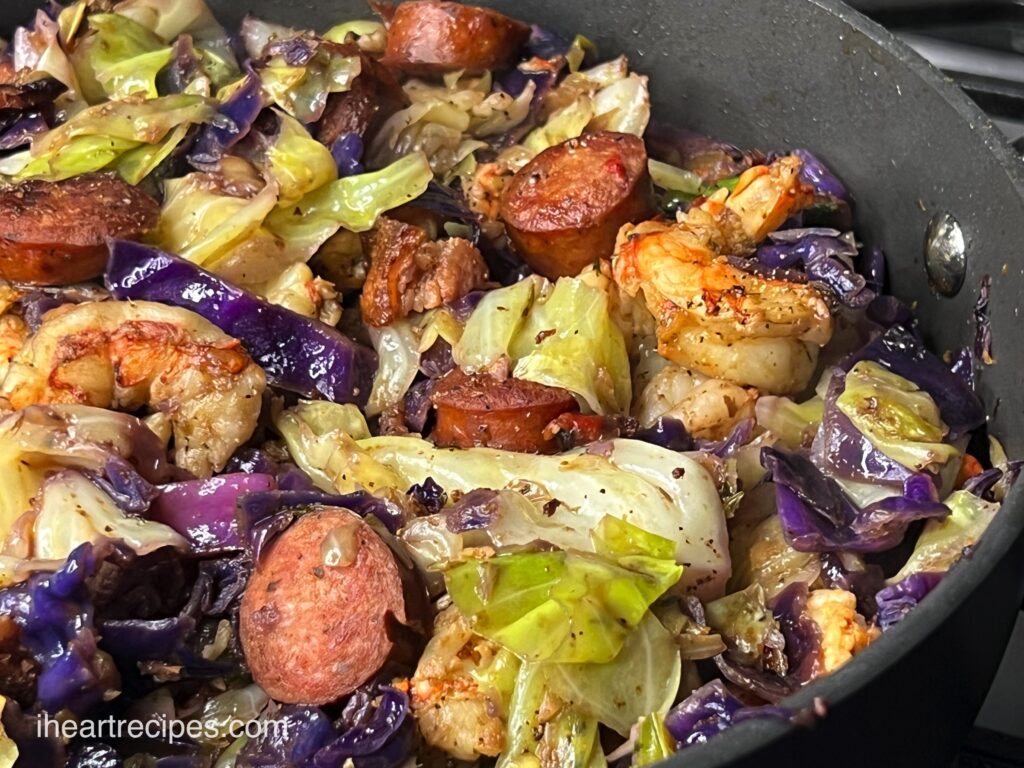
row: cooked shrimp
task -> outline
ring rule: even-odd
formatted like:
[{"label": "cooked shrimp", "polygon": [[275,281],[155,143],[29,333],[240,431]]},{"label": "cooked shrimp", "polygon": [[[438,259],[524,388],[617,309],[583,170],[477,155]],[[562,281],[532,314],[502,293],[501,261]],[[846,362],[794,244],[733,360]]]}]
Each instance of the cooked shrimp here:
[{"label": "cooked shrimp", "polygon": [[85,303],[49,314],[15,357],[0,387],[0,395],[16,410],[36,403],[78,403],[130,411],[146,406],[169,415],[173,429],[177,465],[203,477],[222,469],[236,448],[253,434],[260,410],[266,375],[240,347],[240,343],[191,311],[148,302],[118,302]]},{"label": "cooked shrimp", "polygon": [[655,374],[641,391],[634,403],[633,412],[643,427],[650,427],[658,418],[667,417],[681,420],[691,435],[701,438],[718,439],[726,437],[739,421],[753,417],[758,390],[715,379],[708,379],[702,375],[670,363]]},{"label": "cooked shrimp", "polygon": [[620,231],[613,263],[614,280],[631,296],[641,293],[658,323],[659,353],[671,360],[706,375],[781,395],[804,389],[815,367],[818,349],[831,338],[832,326],[828,305],[813,285],[763,277],[746,271],[731,263],[725,254],[747,253],[766,232],[779,225],[803,200],[793,165],[784,157],[771,166],[746,171],[731,196],[723,190],[673,224],[656,221],[624,226]]},{"label": "cooked shrimp", "polygon": [[341,316],[341,307],[335,286],[330,282],[314,275],[313,271],[307,264],[300,262],[289,266],[274,279],[260,287],[259,292],[270,302],[287,308],[304,316],[318,319],[329,325],[336,326]]},{"label": "cooked shrimp", "polygon": [[11,314],[3,314],[0,318],[0,381],[2,381],[7,372],[10,363],[22,348],[28,336],[28,330],[23,320],[19,316]]},{"label": "cooked shrimp", "polygon": [[425,741],[460,760],[473,761],[483,755],[496,756],[505,748],[505,725],[497,696],[481,689],[472,673],[489,665],[499,649],[497,645],[475,635],[458,609],[453,606],[439,614],[435,622],[435,633],[425,649],[410,684],[412,708]]},{"label": "cooked shrimp", "polygon": [[856,610],[856,598],[853,593],[839,589],[822,589],[810,592],[806,606],[807,615],[817,624],[821,634],[821,669],[824,674],[830,673],[848,661],[879,636],[878,627],[868,627],[865,620]]},{"label": "cooked shrimp", "polygon": [[0,278],[0,315],[5,314],[21,297],[21,292],[14,288],[11,284]]},{"label": "cooked shrimp", "polygon": [[784,156],[769,164],[755,166],[742,173],[732,191],[720,190],[702,203],[699,210],[709,213],[720,222],[736,218],[743,235],[737,239],[733,228],[718,226],[728,234],[733,234],[733,242],[727,252],[737,254],[747,251],[766,238],[769,233],[779,228],[787,218],[810,203],[813,198],[798,178],[802,162],[796,156]]}]

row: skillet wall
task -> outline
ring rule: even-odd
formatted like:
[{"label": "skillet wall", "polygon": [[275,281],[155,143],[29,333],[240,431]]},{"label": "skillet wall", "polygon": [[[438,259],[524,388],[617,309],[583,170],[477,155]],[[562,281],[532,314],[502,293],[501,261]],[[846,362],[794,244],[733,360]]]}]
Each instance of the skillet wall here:
[{"label": "skillet wall", "polygon": [[[1024,271],[1024,171],[1004,143],[970,105],[921,60],[833,0],[657,0],[653,2],[520,0],[498,0],[487,3],[515,16],[571,34],[581,32],[595,41],[604,54],[628,53],[635,68],[650,75],[656,115],[743,145],[770,148],[804,146],[823,156],[856,195],[860,235],[887,248],[895,294],[915,302],[929,340],[939,351],[958,347],[973,339],[971,312],[981,274],[993,275],[992,318],[998,364],[983,371],[980,388],[993,413],[992,426],[1014,456],[1024,455],[1024,409],[1021,398],[1024,346],[1018,342]],[[957,569],[914,614],[847,667],[794,697],[803,705],[816,695],[826,698],[832,713],[808,733],[770,722],[749,722],[710,745],[692,748],[670,762],[688,766],[809,764],[935,766],[944,764],[970,724],[993,675],[1014,618],[1024,580],[1024,488],[1019,487],[966,567]],[[963,225],[968,245],[968,272],[963,291],[954,300],[937,298],[929,290],[922,262],[924,230],[932,214],[951,211]],[[370,16],[361,0],[207,0],[224,23],[235,24],[248,10],[277,22],[322,29],[341,19]],[[1,0],[0,31],[26,20],[39,2]],[[844,14],[881,42],[847,24]]]}]

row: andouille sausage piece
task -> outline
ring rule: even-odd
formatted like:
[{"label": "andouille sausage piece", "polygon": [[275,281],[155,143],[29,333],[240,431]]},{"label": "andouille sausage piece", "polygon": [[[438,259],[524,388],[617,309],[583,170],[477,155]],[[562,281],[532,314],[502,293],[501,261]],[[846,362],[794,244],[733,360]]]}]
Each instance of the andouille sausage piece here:
[{"label": "andouille sausage piece", "polygon": [[51,285],[76,283],[93,278],[102,273],[107,259],[107,238],[136,239],[156,226],[160,212],[159,204],[147,194],[115,176],[106,174],[89,174],[57,182],[32,179],[0,190],[0,277],[9,281]]},{"label": "andouille sausage piece", "polygon": [[387,544],[358,516],[343,508],[319,507],[305,514],[273,540],[256,565],[240,604],[240,640],[254,680],[273,698],[282,702],[318,705],[334,701],[370,679],[386,661],[393,645],[386,630],[388,613],[403,623],[406,619],[401,572]]},{"label": "andouille sausage piece", "polygon": [[575,276],[587,265],[611,256],[618,231],[623,224],[645,220],[653,213],[653,191],[647,167],[647,156],[642,139],[631,134],[598,132],[572,139],[543,151],[515,174],[503,191],[499,212],[513,245],[526,262],[537,272],[552,279],[562,276]]},{"label": "andouille sausage piece", "polygon": [[438,445],[465,448],[480,446],[526,453],[552,453],[558,450],[558,442],[544,432],[548,423],[563,413],[579,410],[575,398],[566,390],[516,378],[499,380],[487,373],[467,374],[456,368],[440,380],[431,397],[436,413],[436,424],[430,438]]},{"label": "andouille sausage piece", "polygon": [[530,26],[489,9],[443,0],[410,0],[395,7],[388,28],[386,49],[382,61],[408,73],[420,75],[459,70],[474,72],[504,68],[511,64],[530,34]]},{"label": "andouille sausage piece", "polygon": [[364,236],[364,252],[369,254],[370,265],[360,298],[360,305],[364,321],[374,327],[383,326],[417,312],[435,308],[460,298],[472,290],[481,287],[487,280],[486,264],[478,249],[465,239],[455,237],[431,242],[423,228],[387,217],[381,217],[373,230]]},{"label": "andouille sausage piece", "polygon": [[360,73],[353,81],[348,91],[331,93],[328,97],[323,115],[317,126],[316,139],[329,146],[344,133],[357,133],[368,144],[387,118],[410,103],[407,96],[389,67],[370,56],[359,51],[355,46],[336,46],[340,55],[358,55],[360,59]]}]

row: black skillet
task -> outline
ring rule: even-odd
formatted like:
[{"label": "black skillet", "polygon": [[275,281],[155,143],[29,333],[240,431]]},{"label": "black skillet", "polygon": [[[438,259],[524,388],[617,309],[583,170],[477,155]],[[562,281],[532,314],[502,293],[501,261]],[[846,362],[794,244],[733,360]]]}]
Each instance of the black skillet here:
[{"label": "black skillet", "polygon": [[[991,414],[990,427],[1014,456],[1024,456],[1024,300],[1024,166],[984,116],[952,83],[882,28],[835,0],[711,0],[597,1],[497,0],[487,3],[511,15],[569,34],[584,33],[606,54],[628,53],[634,67],[650,76],[656,116],[745,146],[765,148],[807,147],[827,160],[856,196],[859,235],[886,248],[894,294],[915,303],[930,344],[941,351],[969,344],[973,338],[972,308],[983,273],[993,276],[991,315],[997,363],[983,370],[979,387]],[[908,619],[835,674],[801,691],[787,703],[802,707],[820,696],[829,713],[811,729],[768,721],[747,721],[710,744],[689,748],[666,763],[691,768],[714,766],[946,766],[965,736],[995,673],[1024,592],[1024,483],[1020,483],[976,549]],[[280,23],[323,29],[346,19],[371,16],[362,0],[209,0],[214,12],[230,28],[248,11]],[[950,299],[931,289],[925,269],[925,232],[931,218],[949,212],[962,226],[967,248],[964,287]],[[27,0],[0,1],[0,31],[26,20],[36,4]]]}]

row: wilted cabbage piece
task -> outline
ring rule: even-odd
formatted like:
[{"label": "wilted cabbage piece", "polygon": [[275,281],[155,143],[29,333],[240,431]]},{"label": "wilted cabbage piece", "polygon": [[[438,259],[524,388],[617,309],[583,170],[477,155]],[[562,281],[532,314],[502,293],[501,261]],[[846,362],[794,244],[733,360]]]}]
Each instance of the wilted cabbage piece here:
[{"label": "wilted cabbage piece", "polygon": [[123,0],[114,7],[115,13],[129,18],[148,29],[161,39],[169,43],[185,33],[191,37],[201,55],[204,69],[211,74],[215,86],[237,77],[239,69],[228,35],[203,0]]},{"label": "wilted cabbage piece", "polygon": [[894,584],[915,573],[924,572],[945,572],[961,558],[966,550],[975,545],[999,509],[999,504],[984,500],[965,490],[957,490],[944,500],[951,512],[945,519],[928,521],[918,539],[911,555],[900,571],[889,580],[889,584]]},{"label": "wilted cabbage piece", "polygon": [[701,178],[697,173],[654,159],[648,159],[648,169],[653,183],[661,188],[675,192],[680,192],[695,197],[700,194],[703,184]]},{"label": "wilted cabbage piece", "polygon": [[368,416],[378,415],[387,409],[400,404],[418,372],[420,359],[419,338],[415,331],[415,318],[405,318],[381,327],[369,329],[370,338],[377,353],[379,363],[369,401],[366,410]]},{"label": "wilted cabbage piece", "polygon": [[656,763],[670,756],[675,750],[675,740],[664,725],[664,718],[656,714],[649,714],[642,718],[639,724],[636,742],[634,746],[632,766],[644,766]]},{"label": "wilted cabbage piece", "polygon": [[905,618],[939,583],[945,575],[941,572],[927,571],[913,573],[877,592],[875,599],[877,607],[876,621],[879,627],[884,631]]},{"label": "wilted cabbage piece", "polygon": [[116,162],[117,173],[126,181],[131,184],[136,185],[153,172],[184,140],[190,128],[187,123],[174,128],[159,144],[142,144],[124,153]]},{"label": "wilted cabbage piece", "polygon": [[706,604],[705,611],[708,626],[725,640],[730,655],[737,663],[762,669],[769,669],[782,676],[787,672],[787,662],[784,652],[785,640],[771,611],[767,608],[765,592],[760,584],[755,583],[745,589],[728,595]]},{"label": "wilted cabbage piece", "polygon": [[[114,13],[97,13],[88,15],[89,34],[77,44],[73,58],[76,66],[76,72],[90,102],[95,103],[107,98],[118,99],[138,94],[150,99],[158,96],[156,81],[157,73],[172,61],[173,51],[163,40],[145,27],[125,16]],[[103,89],[98,93],[90,86],[94,83]]]},{"label": "wilted cabbage piece", "polygon": [[823,417],[824,405],[823,400],[816,396],[798,404],[790,398],[767,395],[763,395],[757,399],[755,406],[756,420],[759,426],[769,431],[780,444],[787,448],[794,449],[808,447],[811,443]]},{"label": "wilted cabbage piece", "polygon": [[[356,690],[335,722],[321,708],[302,705],[288,705],[278,709],[265,709],[263,717],[270,721],[257,737],[249,739],[242,737],[227,751],[221,754],[221,762],[233,751],[237,756],[231,764],[236,768],[263,768],[268,765],[295,765],[326,766],[343,765],[354,760],[382,767],[402,765],[412,749],[415,729],[409,709],[409,696],[396,688],[372,681]],[[224,701],[222,707],[223,717],[232,717],[230,702]]]},{"label": "wilted cabbage piece", "polygon": [[507,356],[514,340],[519,333],[535,298],[542,287],[550,283],[538,276],[531,276],[503,288],[487,292],[482,296],[466,322],[462,336],[457,344],[453,345],[453,357],[459,366],[470,371],[484,369],[492,365],[503,356]]},{"label": "wilted cabbage piece", "polygon": [[322,117],[328,96],[332,93],[347,91],[361,72],[360,56],[346,55],[343,49],[307,36],[298,36],[289,41],[272,41],[265,51],[270,56],[256,64],[262,87],[268,98],[290,115],[305,124],[314,122]]},{"label": "wilted cabbage piece", "polygon": [[507,357],[514,366],[513,375],[519,378],[569,390],[594,412],[604,414],[628,413],[632,392],[628,354],[622,333],[611,317],[608,294],[576,278],[563,277],[553,284],[537,275],[484,295],[467,322],[460,340],[453,348],[453,355],[459,366],[469,370],[484,369]]},{"label": "wilted cabbage piece", "polygon": [[660,571],[631,570],[600,558],[579,553],[559,551],[500,555],[484,560],[472,560],[449,569],[445,575],[448,593],[479,634],[502,645],[526,661],[544,661],[568,663],[606,663],[617,657],[630,630],[637,626],[651,603],[676,581],[683,570],[672,561],[659,561]]},{"label": "wilted cabbage piece", "polygon": [[500,90],[492,90],[492,80],[489,74],[478,77],[454,73],[446,77],[444,85],[434,85],[414,78],[404,85],[404,91],[410,102],[409,106],[397,111],[384,122],[368,148],[367,157],[371,167],[381,167],[410,152],[423,151],[429,157],[435,175],[450,175],[465,161],[472,159],[472,153],[488,145],[481,138],[507,133],[524,121],[530,112],[534,91],[533,83],[515,96]]},{"label": "wilted cabbage piece", "polygon": [[[730,585],[740,589],[756,584],[764,588],[766,597],[770,599],[794,582],[813,583],[821,571],[821,560],[816,553],[796,551],[786,540],[780,518],[773,512],[751,530],[740,535],[733,531],[730,541],[734,572]],[[770,487],[766,485],[754,492],[774,497]]]},{"label": "wilted cabbage piece", "polygon": [[604,758],[600,743],[597,719],[584,715],[574,707],[549,694],[547,687],[547,673],[550,665],[538,664],[522,664],[519,669],[510,703],[505,751],[497,764],[497,768],[517,768],[523,764],[538,765],[542,755],[554,765],[586,768],[604,765]]},{"label": "wilted cabbage piece", "polygon": [[399,488],[403,481],[394,473],[360,452],[355,441],[369,438],[369,432],[363,415],[355,406],[308,402],[284,411],[274,420],[275,426],[286,442],[289,452],[300,468],[307,473],[317,487],[326,492],[350,492],[361,486],[372,491],[384,488]]},{"label": "wilted cabbage piece", "polygon": [[13,619],[21,629],[21,641],[42,667],[35,687],[37,704],[44,711],[53,714],[65,709],[77,714],[87,714],[103,700],[120,691],[120,677],[110,657],[97,647],[98,634],[94,625],[94,607],[85,581],[94,574],[110,547],[101,548],[83,543],[55,572],[32,574],[25,583],[0,589],[0,613]]},{"label": "wilted cabbage piece", "polygon": [[66,559],[80,544],[105,538],[123,541],[138,554],[144,554],[167,545],[186,551],[189,543],[169,526],[140,517],[126,515],[107,494],[80,472],[65,470],[46,479],[35,501],[36,515],[32,526],[33,546],[30,555],[33,559],[59,561]]},{"label": "wilted cabbage piece", "polygon": [[313,138],[299,122],[286,114],[277,112],[279,125],[277,134],[262,153],[260,166],[266,179],[275,181],[279,190],[278,207],[284,207],[296,203],[305,195],[337,179],[336,164],[328,148]]},{"label": "wilted cabbage piece", "polygon": [[628,735],[631,728],[640,718],[653,713],[665,714],[671,705],[679,688],[681,669],[679,649],[673,636],[652,613],[648,612],[635,630],[629,633],[621,650],[612,661],[602,664],[565,664],[549,665],[546,684],[561,700],[573,702],[581,712],[624,736]]},{"label": "wilted cabbage piece", "polygon": [[570,73],[546,98],[543,105],[542,124],[527,135],[522,143],[532,156],[549,147],[580,135],[586,130],[596,131],[605,130],[642,135],[650,119],[650,104],[646,77],[629,72],[627,58],[622,56],[588,69]]},{"label": "wilted cabbage piece", "polygon": [[774,484],[778,513],[787,540],[794,549],[806,552],[833,552],[846,550],[857,552],[877,552],[893,548],[902,540],[911,522],[918,519],[943,518],[949,514],[949,508],[939,501],[933,480],[925,474],[912,475],[905,483],[901,493],[885,488],[880,489],[880,497],[861,507],[834,478],[825,475],[807,458],[799,454],[771,447],[761,449],[761,461]]},{"label": "wilted cabbage piece", "polygon": [[895,374],[913,382],[931,396],[940,411],[942,419],[952,432],[959,436],[985,422],[984,407],[971,385],[960,376],[952,372],[942,360],[927,350],[918,336],[900,325],[894,325],[863,348],[843,361],[842,367],[848,370],[863,359],[877,363]]},{"label": "wilted cabbage piece", "polygon": [[38,9],[31,27],[22,26],[15,30],[12,38],[13,64],[14,72],[26,69],[47,74],[64,84],[67,88],[66,98],[73,102],[81,98],[79,84],[73,67],[60,43],[61,28],[59,22],[51,18],[44,9]]},{"label": "wilted cabbage piece", "polygon": [[122,0],[113,7],[116,13],[129,18],[148,29],[163,39],[171,39],[182,33],[191,33],[197,39],[212,38],[219,35],[226,37],[224,30],[217,22],[204,0]]},{"label": "wilted cabbage piece", "polygon": [[274,211],[265,221],[269,230],[287,243],[289,249],[308,259],[328,239],[342,227],[354,232],[363,232],[372,228],[381,213],[411,201],[422,194],[433,177],[426,157],[421,153],[414,153],[403,157],[381,170],[342,178],[325,185],[305,196],[294,205]]},{"label": "wilted cabbage piece", "polygon": [[222,170],[226,151],[236,145],[249,134],[256,119],[264,108],[264,99],[259,79],[248,66],[244,76],[220,89],[217,95],[220,104],[218,111],[226,120],[219,120],[214,124],[208,124],[200,130],[188,155],[189,163],[198,170],[211,171]]},{"label": "wilted cabbage piece", "polygon": [[272,277],[284,266],[283,247],[263,225],[264,219],[277,205],[279,191],[276,183],[263,184],[248,165],[243,162],[225,163],[220,174],[193,173],[164,183],[164,200],[155,237],[159,246],[201,266],[223,270],[223,263],[235,250],[243,250],[247,258],[246,275],[250,282],[262,282]]},{"label": "wilted cabbage piece", "polygon": [[31,149],[6,158],[0,172],[11,176],[16,180],[32,177],[59,180],[102,169],[131,150],[144,145],[160,145],[177,127],[211,121],[217,114],[212,101],[196,95],[179,94],[145,100],[137,96],[119,101],[109,101],[86,109],[74,115],[63,124],[35,137]]},{"label": "wilted cabbage piece", "polygon": [[730,570],[724,513],[715,484],[703,465],[674,451],[636,440],[622,439],[610,440],[599,454],[579,449],[553,456],[514,453],[485,448],[439,449],[426,441],[410,437],[376,437],[357,441],[345,436],[333,436],[305,445],[289,440],[289,448],[297,463],[319,482],[333,482],[341,493],[359,486],[374,491],[387,486],[401,492],[431,476],[449,492],[467,493],[478,488],[521,490],[538,508],[545,508],[552,526],[561,526],[559,544],[584,551],[593,549],[590,533],[607,514],[674,542],[676,562],[688,564],[680,585],[708,600],[721,595]]},{"label": "wilted cabbage piece", "polygon": [[104,474],[112,457],[130,460],[144,478],[153,482],[165,481],[169,475],[164,447],[153,432],[135,417],[103,409],[77,405],[55,405],[51,406],[33,406],[9,415],[0,421],[0,503],[0,541],[4,538],[15,521],[32,506],[32,502],[48,475],[63,468],[85,470],[99,476]]},{"label": "wilted cabbage piece", "polygon": [[[402,492],[431,478],[449,492],[467,494],[477,489],[508,489],[485,522],[486,532],[498,545],[525,544],[539,537],[566,548],[595,550],[591,533],[606,514],[673,542],[677,562],[688,564],[681,583],[709,600],[721,594],[730,569],[724,517],[716,486],[705,468],[692,458],[650,443],[624,439],[611,440],[599,454],[580,449],[554,456],[529,455],[484,448],[438,449],[429,442],[411,437],[363,437],[369,434],[357,410],[347,409],[348,416],[327,422],[300,409],[286,409],[274,420],[295,461],[325,491],[349,492],[360,487],[374,491],[387,488]],[[449,552],[462,546],[450,536],[462,528],[448,521],[443,511],[440,517],[426,518],[416,534]]]},{"label": "wilted cabbage piece", "polygon": [[836,405],[871,442],[879,450],[914,471],[933,469],[960,455],[960,451],[954,446],[942,441],[949,430],[942,421],[938,407],[930,395],[912,382],[869,360],[863,360],[856,363],[846,374],[844,391],[836,398]]},{"label": "wilted cabbage piece", "polygon": [[274,475],[252,472],[223,473],[214,477],[183,481],[162,485],[147,514],[150,519],[161,522],[186,538],[193,553],[221,553],[242,549],[243,542],[238,529],[239,500],[241,496],[270,491],[276,487]]},{"label": "wilted cabbage piece", "polygon": [[697,689],[681,703],[672,709],[665,719],[666,729],[676,741],[679,749],[706,742],[714,736],[740,721],[761,717],[786,719],[793,713],[779,707],[765,706],[746,706],[727,689],[722,681],[716,679]]},{"label": "wilted cabbage piece", "polygon": [[355,42],[362,51],[383,53],[386,34],[386,27],[378,21],[366,20],[352,20],[333,26],[322,35],[323,39],[340,44],[348,42]]},{"label": "wilted cabbage piece", "polygon": [[34,142],[32,154],[37,157],[53,151],[71,139],[83,136],[104,136],[143,143],[154,143],[159,141],[173,128],[183,123],[199,123],[214,119],[215,109],[211,101],[202,97],[188,94],[178,94],[147,100],[129,99],[104,103],[82,111]]}]

